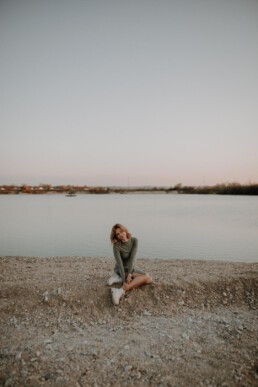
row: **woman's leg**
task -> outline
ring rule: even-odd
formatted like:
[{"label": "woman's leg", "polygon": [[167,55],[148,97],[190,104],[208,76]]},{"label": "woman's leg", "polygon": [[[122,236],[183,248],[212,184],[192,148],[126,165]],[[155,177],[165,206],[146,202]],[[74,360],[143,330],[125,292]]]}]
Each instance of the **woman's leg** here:
[{"label": "woman's leg", "polygon": [[121,288],[111,288],[112,299],[114,304],[114,305],[118,305],[122,297],[126,292],[145,284],[149,284],[153,281],[151,276],[149,274],[145,274],[134,272],[133,272],[131,281],[129,282],[125,282]]},{"label": "woman's leg", "polygon": [[136,288],[142,285],[152,283],[153,280],[151,276],[147,273],[148,274],[143,274],[135,272],[133,272],[132,275],[132,279],[130,283],[124,283],[123,288],[126,292]]},{"label": "woman's leg", "polygon": [[107,285],[111,285],[119,283],[122,283],[122,278],[114,271],[111,277],[108,279],[107,284]]}]

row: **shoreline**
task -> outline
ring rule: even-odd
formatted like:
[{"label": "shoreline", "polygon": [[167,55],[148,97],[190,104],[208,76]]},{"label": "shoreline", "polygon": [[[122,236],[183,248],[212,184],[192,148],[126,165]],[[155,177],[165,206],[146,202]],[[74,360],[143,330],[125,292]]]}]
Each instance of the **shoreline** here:
[{"label": "shoreline", "polygon": [[109,195],[136,195],[134,194],[141,195],[170,195],[203,196],[225,196],[232,197],[230,196],[245,197],[257,197],[258,193],[223,193],[211,192],[207,193],[203,192],[184,192],[172,191],[167,192],[166,190],[144,191],[140,191],[116,192],[103,192],[99,193],[95,192],[77,192],[74,194],[69,194],[66,192],[59,192],[27,193],[23,192],[19,193],[14,192],[8,193],[0,193],[0,197],[17,196],[54,196],[75,197],[79,196],[104,195],[104,196]]},{"label": "shoreline", "polygon": [[136,260],[136,266],[150,273],[154,279],[154,283],[132,291],[116,308],[112,305],[110,288],[105,284],[113,269],[113,259],[106,257],[10,257],[0,257],[0,385],[17,386],[124,386],[132,384],[136,386],[182,386],[191,385],[214,386],[218,385],[233,386],[251,386],[258,385],[257,339],[258,335],[258,263],[219,261],[140,259]]},{"label": "shoreline", "polygon": [[[100,260],[108,260],[112,262],[114,258],[110,255],[93,255],[89,256],[79,255],[63,255],[65,256],[59,255],[40,256],[30,255],[0,255],[0,259],[19,259],[23,260],[36,259],[49,260],[53,259],[56,260],[60,260],[65,259],[63,260],[72,259],[79,260],[83,259],[88,260],[88,259],[93,260],[95,259]],[[141,257],[136,260],[141,261],[146,262],[144,261],[165,262],[184,262],[189,263],[193,262],[206,263],[204,262],[217,264],[219,265],[222,264],[258,264],[258,257],[256,261],[250,260],[232,260],[208,259],[204,259],[174,258],[168,259],[170,258],[157,258],[159,257],[151,258]]]}]

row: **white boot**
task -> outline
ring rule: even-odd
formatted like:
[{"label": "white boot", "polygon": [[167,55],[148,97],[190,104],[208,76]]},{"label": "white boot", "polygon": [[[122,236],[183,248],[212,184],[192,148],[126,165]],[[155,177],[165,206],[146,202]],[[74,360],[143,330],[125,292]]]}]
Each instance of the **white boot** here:
[{"label": "white boot", "polygon": [[122,283],[122,279],[115,271],[109,279],[108,278],[107,285],[111,285],[119,283]]},{"label": "white boot", "polygon": [[112,300],[114,305],[119,305],[119,302],[121,298],[125,293],[124,289],[122,288],[111,288]]}]

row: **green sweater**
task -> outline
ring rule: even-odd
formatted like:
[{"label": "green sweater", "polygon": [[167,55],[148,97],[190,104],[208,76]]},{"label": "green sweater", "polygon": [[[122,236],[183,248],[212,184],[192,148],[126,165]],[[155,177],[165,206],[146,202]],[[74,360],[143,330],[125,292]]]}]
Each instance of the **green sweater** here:
[{"label": "green sweater", "polygon": [[121,276],[123,282],[125,282],[125,272],[129,274],[132,274],[133,270],[133,265],[137,250],[138,245],[138,241],[137,238],[132,237],[131,239],[126,242],[122,243],[117,243],[113,245],[113,251],[116,262],[115,271],[116,272]]}]

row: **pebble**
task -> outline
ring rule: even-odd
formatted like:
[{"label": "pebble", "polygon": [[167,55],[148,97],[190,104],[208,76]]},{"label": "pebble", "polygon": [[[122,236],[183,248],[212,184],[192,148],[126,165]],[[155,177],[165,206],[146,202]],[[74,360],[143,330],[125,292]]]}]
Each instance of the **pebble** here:
[{"label": "pebble", "polygon": [[22,356],[22,352],[17,352],[16,357],[17,360],[20,360]]},{"label": "pebble", "polygon": [[5,387],[12,386],[13,384],[13,382],[11,378],[10,378],[6,380],[4,384]]},{"label": "pebble", "polygon": [[150,312],[146,310],[144,310],[143,313],[144,316],[151,316],[152,315],[151,312]]},{"label": "pebble", "polygon": [[66,383],[66,378],[62,377],[63,376],[58,376],[55,381],[55,383],[62,385],[65,385]]},{"label": "pebble", "polygon": [[43,301],[47,303],[48,301],[49,303],[49,295],[48,291],[47,291],[43,293]]},{"label": "pebble", "polygon": [[45,339],[44,342],[44,344],[48,345],[46,344],[51,344],[52,342],[52,340],[50,339]]},{"label": "pebble", "polygon": [[182,336],[182,338],[186,339],[184,340],[189,340],[190,339],[188,335],[185,333],[183,333]]}]

